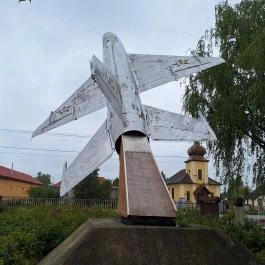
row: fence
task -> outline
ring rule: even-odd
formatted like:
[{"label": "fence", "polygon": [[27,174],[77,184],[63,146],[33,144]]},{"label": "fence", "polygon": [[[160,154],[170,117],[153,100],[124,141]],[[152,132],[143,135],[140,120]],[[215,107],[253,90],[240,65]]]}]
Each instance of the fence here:
[{"label": "fence", "polygon": [[185,201],[186,202],[182,201],[177,201],[176,200],[175,205],[178,211],[179,210],[183,210],[183,211],[195,209],[199,209],[199,204],[189,202]]},{"label": "fence", "polygon": [[0,206],[1,204],[8,207],[29,207],[41,205],[58,205],[68,207],[92,208],[95,207],[106,209],[117,209],[117,200],[110,200],[88,199],[84,199],[64,198],[5,198],[0,201]]}]

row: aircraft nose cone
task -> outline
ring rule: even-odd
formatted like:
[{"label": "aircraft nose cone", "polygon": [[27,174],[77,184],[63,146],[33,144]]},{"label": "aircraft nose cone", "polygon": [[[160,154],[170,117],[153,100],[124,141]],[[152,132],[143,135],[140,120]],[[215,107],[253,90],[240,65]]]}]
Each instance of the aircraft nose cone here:
[{"label": "aircraft nose cone", "polygon": [[103,36],[103,40],[104,42],[107,41],[112,41],[112,42],[117,38],[115,34],[110,32],[106,32]]}]

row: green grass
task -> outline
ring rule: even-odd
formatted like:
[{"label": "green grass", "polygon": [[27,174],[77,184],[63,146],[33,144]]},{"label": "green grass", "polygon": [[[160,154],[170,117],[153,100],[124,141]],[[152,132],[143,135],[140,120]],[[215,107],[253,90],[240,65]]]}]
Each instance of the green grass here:
[{"label": "green grass", "polygon": [[177,211],[177,215],[176,222],[180,227],[187,227],[193,224],[197,224],[208,227],[212,227],[224,230],[234,241],[242,244],[248,248],[256,256],[259,261],[265,263],[265,230],[261,228],[261,226],[251,221],[245,220],[245,225],[238,225],[233,223],[234,215],[232,211],[227,212],[220,218],[211,215],[205,216],[201,216],[198,210],[188,210],[186,211]]},{"label": "green grass", "polygon": [[[89,218],[118,217],[116,210],[105,210],[100,208],[82,209],[73,207],[69,208],[54,206],[40,206],[32,208],[27,208],[1,209],[0,214],[0,265],[31,265],[35,264],[45,256],[68,236],[81,224]],[[254,253],[259,260],[265,263],[265,231],[255,223],[247,221],[243,226],[233,224],[233,213],[229,212],[221,218],[210,216],[201,216],[197,210],[190,210],[188,211],[178,211],[176,218],[177,224],[182,227],[187,227],[191,224],[199,224],[203,226],[219,228],[227,232],[234,241],[242,243]]]},{"label": "green grass", "polygon": [[0,265],[20,265],[24,264],[28,265],[35,264],[46,255],[76,229],[81,224],[88,218],[116,217],[117,215],[116,210],[106,210],[98,208],[87,209],[73,208],[69,208],[54,206],[38,206],[40,207],[28,208],[24,208],[6,209],[0,213]]}]

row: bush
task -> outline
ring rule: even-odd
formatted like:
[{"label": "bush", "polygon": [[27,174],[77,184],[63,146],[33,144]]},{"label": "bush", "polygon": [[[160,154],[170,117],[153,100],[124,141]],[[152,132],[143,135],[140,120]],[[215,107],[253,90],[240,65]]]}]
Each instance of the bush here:
[{"label": "bush", "polygon": [[28,190],[28,194],[30,198],[59,198],[60,196],[60,194],[59,189],[48,186],[44,186],[40,187],[33,187]]},{"label": "bush", "polygon": [[92,218],[99,217],[113,217],[117,216],[116,211],[111,209],[106,210],[97,208],[85,209],[76,208],[74,207],[70,209],[57,206],[40,206],[42,207],[26,208],[19,208],[8,210],[0,214],[0,265],[4,264],[6,265],[35,264],[46,255],[69,235],[82,223],[90,217]]},{"label": "bush", "polygon": [[215,227],[223,230],[227,232],[230,237],[235,241],[240,243],[247,247],[250,251],[254,253],[259,260],[265,264],[265,230],[263,230],[261,226],[254,222],[249,220],[245,220],[245,225],[238,225],[233,223],[234,217],[234,212],[235,211],[231,210],[227,212],[220,218],[213,216],[201,216],[198,210],[188,210],[186,211],[178,211],[176,216],[177,224],[182,227],[185,227],[192,223],[210,227]]}]

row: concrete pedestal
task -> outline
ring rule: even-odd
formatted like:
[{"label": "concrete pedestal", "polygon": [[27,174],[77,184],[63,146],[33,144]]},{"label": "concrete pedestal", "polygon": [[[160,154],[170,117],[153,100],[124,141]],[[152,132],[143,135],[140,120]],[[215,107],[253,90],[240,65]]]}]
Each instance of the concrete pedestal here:
[{"label": "concrete pedestal", "polygon": [[248,250],[229,239],[226,234],[216,229],[205,228],[190,228],[182,229],[175,227],[143,226],[125,225],[120,223],[118,219],[90,219],[76,230],[76,231],[39,263],[39,265],[128,265],[192,265],[256,265],[260,264]]}]

